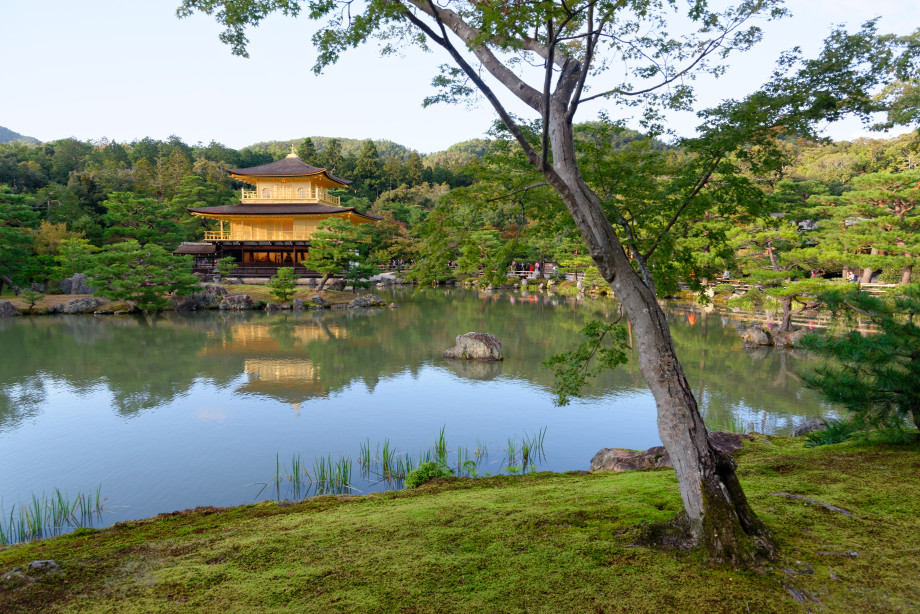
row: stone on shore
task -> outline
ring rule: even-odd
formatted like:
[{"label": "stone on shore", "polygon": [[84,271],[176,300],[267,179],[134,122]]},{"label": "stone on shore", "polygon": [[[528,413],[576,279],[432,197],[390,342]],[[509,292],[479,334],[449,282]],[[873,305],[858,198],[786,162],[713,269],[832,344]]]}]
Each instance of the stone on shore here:
[{"label": "stone on shore", "polygon": [[222,285],[216,284],[203,284],[200,290],[184,297],[180,297],[176,299],[176,311],[194,311],[200,309],[215,309],[219,307],[223,299],[228,293],[226,289]]},{"label": "stone on shore", "polygon": [[60,312],[65,314],[88,313],[94,312],[105,302],[101,299],[96,297],[85,297],[69,301],[61,307]]},{"label": "stone on shore", "polygon": [[64,294],[93,294],[94,290],[87,285],[87,275],[80,273],[76,273],[70,278],[65,279],[60,282],[59,287]]},{"label": "stone on shore", "polygon": [[[605,470],[618,472],[643,469],[666,467],[673,467],[668,453],[663,446],[656,446],[644,451],[638,451],[619,448],[606,448],[599,451],[591,460],[590,471],[596,471]],[[729,454],[733,453],[741,447],[744,440],[752,439],[751,435],[718,431],[709,432],[710,444],[715,448]]]},{"label": "stone on shore", "polygon": [[253,301],[249,295],[242,293],[234,293],[225,295],[219,304],[219,309],[232,311],[253,309]]},{"label": "stone on shore", "polygon": [[792,434],[793,437],[799,437],[809,433],[824,430],[826,430],[826,425],[824,421],[816,418],[806,421],[795,428]]},{"label": "stone on shore", "polygon": [[9,301],[3,300],[5,301],[0,301],[0,317],[9,317],[14,316],[19,314],[18,309]]},{"label": "stone on shore", "polygon": [[317,294],[313,296],[312,295],[311,300],[317,308],[327,308],[329,305],[328,301],[323,297]]},{"label": "stone on shore", "polygon": [[488,333],[470,332],[456,336],[456,345],[443,353],[443,357],[448,358],[486,360],[503,360],[502,345],[498,338]]}]

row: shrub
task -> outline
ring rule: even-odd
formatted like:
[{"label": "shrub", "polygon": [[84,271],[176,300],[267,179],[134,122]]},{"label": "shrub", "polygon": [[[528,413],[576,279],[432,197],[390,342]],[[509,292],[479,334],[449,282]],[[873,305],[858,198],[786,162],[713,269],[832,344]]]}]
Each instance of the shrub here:
[{"label": "shrub", "polygon": [[267,285],[271,296],[281,303],[285,303],[291,299],[296,291],[295,283],[297,278],[292,267],[281,267]]},{"label": "shrub", "polygon": [[811,432],[805,435],[806,440],[805,447],[815,447],[834,444],[843,442],[850,438],[860,428],[857,424],[850,420],[840,420],[833,419],[829,420],[823,420],[826,428],[823,430]]},{"label": "shrub", "polygon": [[416,488],[422,484],[432,479],[439,478],[450,477],[454,475],[451,469],[434,462],[426,462],[421,464],[415,469],[409,472],[405,478],[404,483],[407,488]]}]

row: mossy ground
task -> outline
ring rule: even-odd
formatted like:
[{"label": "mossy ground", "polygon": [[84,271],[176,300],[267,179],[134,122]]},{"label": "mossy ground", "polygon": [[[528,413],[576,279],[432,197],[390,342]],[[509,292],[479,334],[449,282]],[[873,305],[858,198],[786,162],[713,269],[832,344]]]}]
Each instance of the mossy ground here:
[{"label": "mossy ground", "polygon": [[[739,475],[751,503],[773,532],[782,555],[763,573],[711,568],[693,553],[656,550],[630,543],[630,526],[669,518],[681,508],[673,470],[615,473],[542,474],[469,480],[441,480],[414,491],[381,493],[360,497],[323,497],[288,505],[270,502],[227,509],[197,509],[0,550],[0,575],[36,559],[55,559],[63,568],[28,582],[20,574],[0,583],[1,612],[702,612],[915,612],[920,610],[920,586],[916,581],[920,552],[920,487],[920,451],[916,445],[904,447],[854,442],[805,450],[800,440],[761,437],[738,452]],[[850,510],[858,520],[803,501],[774,495],[774,491],[802,495]]]}]

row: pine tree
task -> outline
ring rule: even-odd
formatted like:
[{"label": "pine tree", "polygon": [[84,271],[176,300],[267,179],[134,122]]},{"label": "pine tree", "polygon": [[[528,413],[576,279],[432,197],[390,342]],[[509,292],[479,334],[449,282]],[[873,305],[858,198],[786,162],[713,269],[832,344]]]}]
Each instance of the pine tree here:
[{"label": "pine tree", "polygon": [[319,161],[317,158],[317,154],[314,143],[310,137],[308,137],[303,140],[301,144],[297,149],[297,154],[300,159],[306,163],[315,166],[319,166]]},{"label": "pine tree", "polygon": [[[339,272],[348,279],[354,281],[355,274],[349,276],[349,271],[354,268],[363,266],[367,260],[367,249],[370,242],[364,227],[353,224],[341,218],[329,218],[320,225],[318,230],[311,236],[311,246],[306,259],[302,264],[307,268],[323,274],[317,291],[322,291],[329,278]],[[367,271],[360,269],[358,274],[368,276]]]},{"label": "pine tree", "polygon": [[15,194],[5,185],[0,185],[0,292],[5,284],[11,285],[28,281],[23,276],[31,256],[30,250],[33,240],[32,230],[38,225],[38,216],[32,207],[29,198],[23,195]]},{"label": "pine tree", "polygon": [[291,299],[296,291],[296,286],[295,282],[297,278],[292,267],[279,267],[275,276],[272,277],[267,285],[271,296],[281,303],[286,303]]},{"label": "pine tree", "polygon": [[342,153],[340,141],[335,138],[331,138],[326,144],[322,151],[320,156],[323,167],[334,174],[341,171]]},{"label": "pine tree", "polygon": [[191,274],[190,258],[172,255],[160,246],[150,243],[142,246],[135,239],[107,246],[92,258],[92,267],[86,272],[97,294],[110,299],[133,301],[144,311],[159,311],[166,307],[171,296],[182,296],[194,291],[198,283],[198,278]]},{"label": "pine tree", "polygon": [[368,139],[364,141],[361,151],[357,157],[354,172],[354,179],[361,183],[361,189],[358,191],[363,191],[365,196],[372,196],[376,197],[381,187],[381,180],[383,176],[383,167],[376,146],[372,140]]},{"label": "pine tree", "polygon": [[[850,330],[841,336],[808,335],[802,345],[829,359],[829,363],[810,374],[803,374],[805,384],[820,391],[830,400],[841,403],[859,419],[871,424],[884,424],[899,419],[909,419],[920,429],[920,329],[913,320],[920,311],[920,284],[912,283],[901,288],[899,293],[887,298],[874,297],[854,287],[824,294],[822,298],[837,315],[846,315]],[[867,319],[871,332],[864,333]]]},{"label": "pine tree", "polygon": [[110,226],[106,231],[107,238],[131,238],[143,245],[154,243],[173,249],[180,243],[184,235],[184,231],[180,223],[167,213],[167,206],[152,198],[143,198],[129,192],[113,192],[102,204],[108,212],[103,217]]},{"label": "pine tree", "polygon": [[405,175],[404,178],[405,183],[411,187],[421,184],[423,180],[423,174],[424,170],[421,157],[417,152],[413,151],[410,155],[404,170]]}]

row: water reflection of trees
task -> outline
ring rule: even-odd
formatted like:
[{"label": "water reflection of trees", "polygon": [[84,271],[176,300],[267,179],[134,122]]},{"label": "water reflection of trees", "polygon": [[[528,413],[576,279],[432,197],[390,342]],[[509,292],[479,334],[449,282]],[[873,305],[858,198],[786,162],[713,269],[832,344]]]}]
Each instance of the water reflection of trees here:
[{"label": "water reflection of trees", "polygon": [[[617,318],[617,303],[607,299],[577,301],[558,297],[491,295],[444,289],[411,295],[397,292],[398,310],[329,310],[270,314],[255,312],[173,314],[107,318],[80,316],[25,318],[3,323],[0,333],[5,348],[20,348],[0,354],[0,429],[10,428],[37,411],[46,398],[42,382],[48,378],[64,382],[78,394],[103,385],[111,392],[115,411],[127,416],[168,403],[187,393],[197,380],[294,405],[362,382],[372,392],[379,382],[406,373],[416,376],[429,365],[464,379],[512,379],[549,389],[553,374],[539,365],[549,355],[571,348],[587,320]],[[723,315],[680,306],[669,311],[675,343],[704,412],[711,421],[723,423],[747,411],[766,410],[771,426],[784,427],[793,416],[816,413],[824,407],[816,395],[801,388],[795,373],[809,358],[796,352],[777,351],[748,355],[742,351],[736,323]],[[449,363],[440,356],[458,334],[476,330],[495,334],[503,341],[505,361],[479,368]],[[585,392],[589,398],[643,392],[645,387],[634,361],[592,383]]]}]

